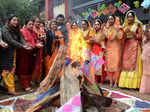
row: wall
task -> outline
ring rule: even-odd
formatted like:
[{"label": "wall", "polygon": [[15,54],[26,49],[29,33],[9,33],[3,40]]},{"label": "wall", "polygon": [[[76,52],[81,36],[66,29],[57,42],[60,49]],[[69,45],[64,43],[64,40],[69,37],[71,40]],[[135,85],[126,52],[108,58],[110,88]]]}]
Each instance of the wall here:
[{"label": "wall", "polygon": [[53,13],[54,11],[54,16],[55,18],[58,14],[62,14],[65,15],[65,7],[64,3],[60,5],[59,5],[55,7],[54,6]]}]

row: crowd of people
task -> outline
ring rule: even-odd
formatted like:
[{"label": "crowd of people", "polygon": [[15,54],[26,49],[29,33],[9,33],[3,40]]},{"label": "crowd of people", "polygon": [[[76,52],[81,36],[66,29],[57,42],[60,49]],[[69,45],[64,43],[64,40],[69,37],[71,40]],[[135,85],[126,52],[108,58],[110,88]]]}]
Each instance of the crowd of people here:
[{"label": "crowd of people", "polygon": [[[149,58],[150,38],[150,24],[145,25],[145,29],[143,23],[139,21],[134,11],[130,10],[126,14],[123,25],[120,25],[119,18],[112,14],[108,15],[106,24],[102,19],[97,17],[92,24],[86,19],[82,20],[82,24],[80,28],[77,22],[70,17],[68,19],[65,23],[65,17],[61,14],[57,16],[54,20],[48,21],[46,25],[37,17],[33,19],[27,19],[23,26],[20,30],[19,20],[17,16],[12,14],[8,17],[8,21],[6,25],[1,29],[0,34],[0,74],[1,80],[3,87],[7,89],[9,94],[17,95],[18,93],[15,89],[15,75],[18,77],[19,83],[25,91],[32,92],[33,90],[31,86],[32,83],[39,84],[42,79],[47,75],[58,52],[60,46],[68,46],[67,55],[67,59],[74,61],[80,61],[81,65],[89,64],[93,62],[90,67],[89,73],[90,75],[90,79],[95,81],[100,84],[104,83],[106,76],[108,76],[110,84],[110,87],[114,87],[138,89],[142,93],[150,93],[149,81],[150,77]],[[104,64],[101,62],[104,61]]]}]

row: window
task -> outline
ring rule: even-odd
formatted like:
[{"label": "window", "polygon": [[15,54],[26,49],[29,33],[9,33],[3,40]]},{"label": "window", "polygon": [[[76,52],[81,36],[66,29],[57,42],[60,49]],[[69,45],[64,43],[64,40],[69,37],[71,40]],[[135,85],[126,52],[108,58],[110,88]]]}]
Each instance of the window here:
[{"label": "window", "polygon": [[54,7],[55,6],[56,6],[60,5],[64,3],[64,0],[53,0]]}]

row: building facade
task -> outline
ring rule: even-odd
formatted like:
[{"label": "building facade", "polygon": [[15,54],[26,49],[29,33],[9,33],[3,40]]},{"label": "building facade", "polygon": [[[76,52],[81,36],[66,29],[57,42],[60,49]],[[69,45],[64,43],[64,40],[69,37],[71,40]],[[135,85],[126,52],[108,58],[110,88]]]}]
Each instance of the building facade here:
[{"label": "building facade", "polygon": [[95,7],[95,6],[97,7],[99,3],[103,3],[101,2],[106,1],[104,2],[109,1],[111,0],[45,0],[46,19],[47,20],[57,16],[59,14],[63,14],[66,16],[64,17],[72,16],[72,15],[74,12],[77,13],[87,9],[90,7],[96,8]]},{"label": "building facade", "polygon": [[45,14],[46,20],[49,20],[56,17],[58,14],[62,14],[66,16],[64,17],[68,17],[69,15],[68,10],[69,12],[68,5],[69,7],[68,2],[71,0],[45,0]]},{"label": "building facade", "polygon": [[[46,20],[56,17],[58,14],[62,14],[66,16],[64,17],[73,16],[79,14],[81,14],[81,12],[84,12],[88,10],[88,8],[91,8],[97,10],[100,5],[104,3],[106,4],[112,2],[116,2],[112,0],[45,0],[46,11],[45,15],[46,13]],[[131,5],[132,10],[136,10],[134,11],[138,13],[137,14],[138,18],[142,21],[147,21],[150,17],[150,11],[147,13],[143,13],[142,9],[141,7],[137,8],[135,8],[133,3],[129,0],[126,0],[125,3],[129,5],[130,7]],[[144,0],[140,1],[140,4],[142,1]]]}]

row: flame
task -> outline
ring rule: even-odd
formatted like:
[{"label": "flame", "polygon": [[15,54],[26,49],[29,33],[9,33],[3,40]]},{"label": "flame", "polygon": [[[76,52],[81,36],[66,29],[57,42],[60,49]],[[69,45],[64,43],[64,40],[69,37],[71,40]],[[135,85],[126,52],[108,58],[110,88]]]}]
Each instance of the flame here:
[{"label": "flame", "polygon": [[74,61],[78,61],[83,62],[85,61],[87,57],[86,55],[87,53],[86,54],[87,48],[87,44],[84,39],[83,36],[83,34],[79,28],[78,29],[74,29],[70,30],[69,39],[69,43],[68,47],[69,45],[68,56]]}]

